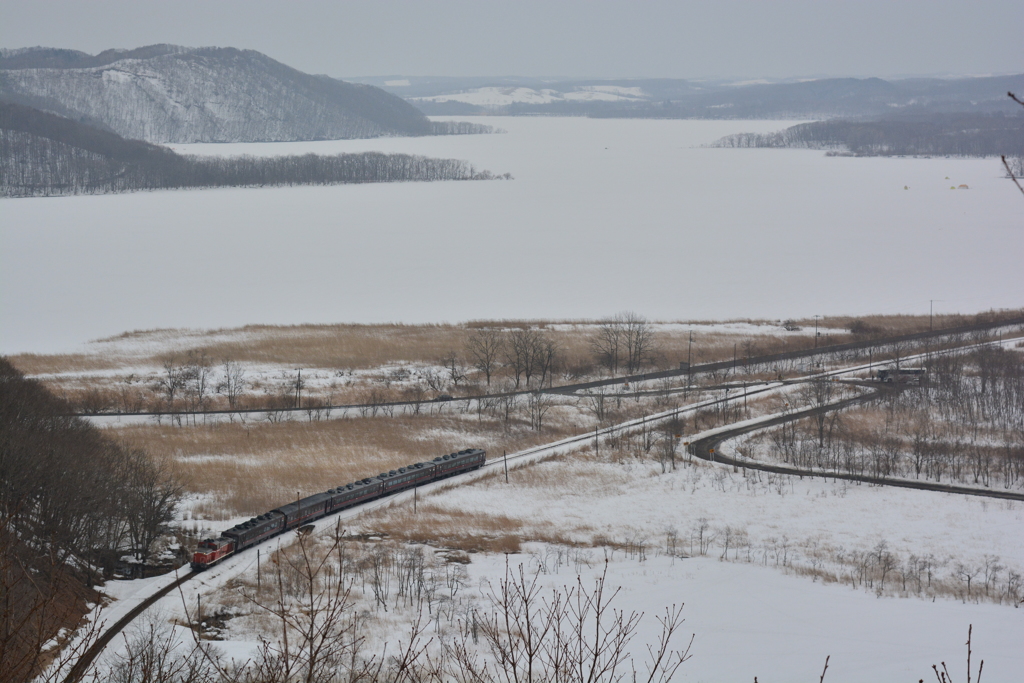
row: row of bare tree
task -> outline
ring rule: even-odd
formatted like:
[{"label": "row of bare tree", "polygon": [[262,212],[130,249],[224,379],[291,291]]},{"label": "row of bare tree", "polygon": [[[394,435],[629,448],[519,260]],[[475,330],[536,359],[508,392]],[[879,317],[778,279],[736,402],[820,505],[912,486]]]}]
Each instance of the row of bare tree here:
[{"label": "row of bare tree", "polygon": [[[556,342],[539,330],[526,327],[512,330],[479,329],[473,332],[466,342],[466,352],[473,366],[483,374],[489,387],[495,374],[504,369],[513,381],[514,390],[524,385],[529,388],[533,379],[537,378],[536,387],[541,388],[552,380],[559,352]],[[458,363],[455,353],[450,353],[443,362],[448,370],[453,385],[457,387]]]},{"label": "row of bare tree", "polygon": [[[883,412],[864,426],[863,420],[852,420],[840,412],[822,413],[808,420],[781,426],[770,433],[770,447],[778,459],[803,467],[881,477],[893,476],[1016,488],[1024,486],[1024,353],[990,346],[964,353],[936,355],[925,362],[929,378],[925,385],[891,393],[885,399]],[[834,382],[811,382],[803,393],[804,402],[821,406],[833,400],[837,390]]]},{"label": "row of bare tree", "polygon": [[[474,331],[467,340],[465,350],[472,366],[482,373],[488,386],[496,374],[504,370],[512,380],[514,388],[518,389],[523,385],[529,388],[534,377],[540,378],[536,386],[543,388],[545,381],[550,382],[558,368],[559,350],[555,341],[540,330],[526,327],[510,330],[503,330],[483,328]],[[598,362],[614,374],[622,370],[633,372],[654,361],[656,341],[653,326],[642,316],[627,311],[601,323],[589,342]],[[452,385],[458,386],[455,364],[456,354],[450,353],[442,363],[450,369]]]}]

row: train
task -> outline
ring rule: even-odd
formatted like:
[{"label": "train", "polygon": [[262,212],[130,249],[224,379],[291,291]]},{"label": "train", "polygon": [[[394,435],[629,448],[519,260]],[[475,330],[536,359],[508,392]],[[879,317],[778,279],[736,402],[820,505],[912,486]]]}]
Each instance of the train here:
[{"label": "train", "polygon": [[877,373],[877,377],[878,381],[885,383],[916,384],[927,384],[927,369],[916,367],[891,367],[880,369]]},{"label": "train", "polygon": [[419,462],[327,490],[274,509],[224,531],[220,537],[205,539],[199,542],[190,564],[193,571],[199,572],[265,540],[323,517],[360,504],[429,483],[481,468],[486,462],[486,451],[479,449],[466,449],[458,452],[436,457],[432,461]]}]

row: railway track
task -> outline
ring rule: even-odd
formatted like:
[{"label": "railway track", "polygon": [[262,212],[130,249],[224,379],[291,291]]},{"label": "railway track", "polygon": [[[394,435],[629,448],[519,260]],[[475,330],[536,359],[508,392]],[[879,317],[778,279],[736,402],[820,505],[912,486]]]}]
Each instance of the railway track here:
[{"label": "railway track", "polygon": [[95,660],[115,636],[150,607],[196,575],[190,571],[172,583],[162,588],[141,602],[102,633],[93,644],[77,661],[63,680],[63,683],[78,683],[87,672]]},{"label": "railway track", "polygon": [[[750,385],[731,397],[714,398],[602,428],[517,452],[509,456],[493,457],[482,466],[484,470],[507,467],[510,462],[520,467],[535,460],[571,452],[592,441],[632,432],[660,422],[721,404],[764,394],[782,392],[794,385],[820,378],[827,378],[868,389],[866,393],[827,405],[793,412],[749,423],[696,440],[688,447],[697,457],[715,463],[787,475],[829,478],[914,489],[1024,501],[1024,494],[914,481],[808,470],[732,458],[717,452],[717,445],[743,434],[876,399],[888,391],[898,390],[859,380],[841,380],[840,376],[861,371],[867,366],[860,365],[826,372],[813,377]],[[145,599],[107,629],[75,664],[62,683],[79,683],[95,660],[116,635],[150,607],[197,575],[190,571]],[[412,490],[350,508],[346,512],[371,510],[413,496]],[[431,483],[426,487],[449,486],[456,481],[472,481],[474,473],[468,472],[452,479]]]}]

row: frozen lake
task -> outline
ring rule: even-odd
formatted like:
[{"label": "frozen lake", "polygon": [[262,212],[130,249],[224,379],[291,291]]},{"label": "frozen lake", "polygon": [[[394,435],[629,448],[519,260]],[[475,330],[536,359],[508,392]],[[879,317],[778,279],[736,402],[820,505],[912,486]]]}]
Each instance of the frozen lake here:
[{"label": "frozen lake", "polygon": [[250,323],[459,321],[476,318],[592,318],[630,309],[656,319],[755,317],[773,318],[866,313],[927,313],[931,298],[938,313],[1024,306],[1024,197],[1003,177],[999,160],[827,158],[821,151],[712,149],[699,147],[730,133],[776,131],[794,122],[606,120],[559,118],[478,118],[508,134],[304,143],[176,146],[179,151],[208,154],[266,154],[379,150],[459,158],[497,173],[511,172],[514,181],[466,182],[153,192],[118,195],[0,200],[0,353],[70,351],[89,339],[153,327],[226,327]]}]

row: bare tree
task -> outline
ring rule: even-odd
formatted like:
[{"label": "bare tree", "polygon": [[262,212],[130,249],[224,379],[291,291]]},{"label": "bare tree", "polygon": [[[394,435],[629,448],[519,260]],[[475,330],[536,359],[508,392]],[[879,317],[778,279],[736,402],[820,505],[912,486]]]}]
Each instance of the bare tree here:
[{"label": "bare tree", "polygon": [[514,393],[516,386],[510,386],[512,380],[506,380],[506,384],[502,388],[502,393],[499,397],[499,406],[501,410],[501,416],[506,433],[510,431],[512,426],[512,419],[518,406],[518,396]]},{"label": "bare tree", "polygon": [[655,336],[653,327],[645,317],[632,312],[626,312],[620,316],[624,332],[627,360],[627,372],[636,372],[645,365],[653,361],[653,355],[655,351]]},{"label": "bare tree", "polygon": [[216,392],[225,394],[229,407],[233,410],[237,408],[239,398],[244,392],[246,388],[245,371],[242,365],[232,360],[225,360],[223,364],[223,378],[216,388]]},{"label": "bare tree", "polygon": [[663,427],[659,440],[659,447],[658,452],[663,474],[670,467],[672,471],[676,471],[676,453],[678,444],[680,439],[676,435],[682,433],[682,422],[677,420],[673,420]]},{"label": "bare tree", "polygon": [[187,379],[187,374],[184,366],[179,366],[173,358],[172,358],[165,361],[163,365],[163,372],[156,384],[156,388],[163,393],[166,399],[166,411],[173,414],[175,408],[174,401],[176,394],[185,386]]},{"label": "bare tree", "polygon": [[589,391],[583,398],[584,403],[587,408],[593,415],[599,424],[604,422],[606,417],[606,403],[608,397],[605,386],[600,386]]},{"label": "bare tree", "polygon": [[125,474],[128,485],[125,503],[129,531],[136,559],[145,564],[149,560],[152,544],[163,532],[168,522],[173,518],[175,509],[182,498],[182,486],[163,466],[138,449],[131,449],[126,452],[125,463]]},{"label": "bare tree", "polygon": [[599,363],[605,366],[612,375],[617,374],[621,358],[625,352],[626,342],[622,323],[620,315],[610,320],[600,323],[596,332],[591,339],[591,344]]},{"label": "bare tree", "polygon": [[413,415],[419,415],[422,407],[422,402],[426,399],[427,389],[422,382],[415,382],[403,391],[404,398],[412,403],[413,409]]},{"label": "bare tree", "polygon": [[221,673],[216,662],[201,655],[196,651],[204,645],[197,642],[191,648],[181,642],[169,624],[154,615],[136,626],[124,637],[124,648],[115,655],[105,680],[109,683],[136,683],[143,680],[152,683],[213,683],[219,679]]},{"label": "bare tree", "polygon": [[512,370],[517,390],[520,386],[521,380],[525,380],[526,387],[529,388],[532,376],[538,371],[544,350],[543,339],[538,331],[526,327],[514,330],[507,335],[503,347],[503,351],[507,365]]},{"label": "bare tree", "polygon": [[466,369],[455,351],[449,351],[445,356],[441,358],[440,363],[445,369],[449,380],[453,387],[457,388],[460,382],[466,378]]},{"label": "bare tree", "polygon": [[466,341],[466,350],[474,367],[485,375],[487,386],[490,386],[492,375],[495,371],[502,353],[503,343],[502,336],[498,330],[490,329],[480,329],[474,331]]},{"label": "bare tree", "polygon": [[[1001,159],[1003,164],[1007,171],[1008,176],[1024,195],[1024,186],[1020,185],[1019,178],[1024,172],[1024,160],[1020,157],[1008,161],[1006,156],[1002,154]],[[1022,106],[1024,106],[1024,101],[1019,98],[1012,92],[1007,92],[1008,97]]]},{"label": "bare tree", "polygon": [[447,378],[445,374],[432,370],[426,370],[423,375],[423,379],[428,388],[436,395],[442,394],[447,389]]},{"label": "bare tree", "polygon": [[544,419],[551,408],[553,404],[551,395],[539,390],[529,393],[528,405],[531,421],[531,425],[535,431],[541,431]]},{"label": "bare tree", "polygon": [[655,337],[653,327],[643,316],[632,312],[623,312],[600,324],[596,333],[591,339],[591,346],[594,350],[600,363],[606,367],[611,374],[616,374],[621,364],[625,364],[627,373],[633,373],[652,361],[655,350]]},{"label": "bare tree", "polygon": [[589,589],[578,576],[575,586],[552,590],[546,598],[538,582],[539,572],[528,574],[521,564],[514,573],[506,564],[506,576],[488,594],[493,611],[482,618],[480,631],[496,664],[496,677],[469,654],[468,648],[454,648],[456,664],[463,670],[479,672],[478,681],[500,680],[509,682],[560,681],[567,683],[584,683],[626,680],[629,665],[632,681],[667,683],[689,657],[689,646],[684,650],[674,648],[673,640],[683,622],[681,606],[666,609],[664,616],[658,618],[662,631],[658,643],[648,647],[647,677],[641,678],[627,649],[643,615],[615,609],[613,603],[620,590],[607,588],[607,562],[604,571]]},{"label": "bare tree", "polygon": [[193,424],[196,424],[196,413],[205,411],[207,405],[210,388],[210,379],[212,371],[211,363],[205,352],[190,350],[183,366],[183,390],[186,396],[190,411],[192,415]]},{"label": "bare tree", "polygon": [[558,362],[558,358],[559,352],[557,343],[550,337],[543,337],[540,341],[536,351],[538,358],[538,364],[540,372],[540,379],[539,388],[543,389],[546,379],[550,386],[553,382],[554,376]]},{"label": "bare tree", "polygon": [[816,424],[819,444],[819,448],[824,447],[825,431],[830,413],[824,408],[830,404],[836,392],[836,384],[829,377],[818,377],[804,384],[801,390],[801,398],[819,411],[813,417]]}]

